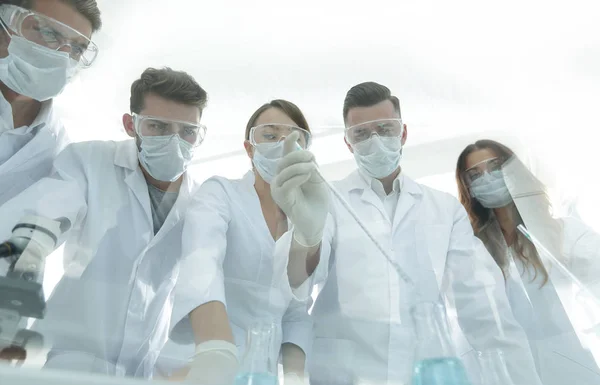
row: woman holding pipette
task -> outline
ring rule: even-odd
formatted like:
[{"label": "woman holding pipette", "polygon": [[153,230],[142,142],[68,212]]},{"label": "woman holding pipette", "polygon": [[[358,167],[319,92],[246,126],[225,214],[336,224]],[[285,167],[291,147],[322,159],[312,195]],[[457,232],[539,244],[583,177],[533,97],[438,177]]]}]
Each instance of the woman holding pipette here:
[{"label": "woman holding pipette", "polygon": [[[175,295],[171,339],[161,354],[157,367],[158,374],[174,379],[186,377],[197,384],[212,384],[206,376],[217,380],[213,383],[230,383],[231,376],[244,369],[239,366],[242,357],[248,349],[246,338],[248,331],[257,323],[276,323],[272,357],[257,357],[277,363],[280,354],[287,384],[293,384],[301,380],[304,374],[305,354],[312,343],[312,324],[308,312],[308,302],[295,300],[292,294],[284,265],[274,263],[273,251],[280,236],[288,230],[287,219],[271,197],[270,183],[276,171],[278,161],[283,155],[283,139],[294,133],[298,136],[297,145],[304,150],[310,146],[311,134],[305,118],[298,106],[284,100],[275,100],[260,107],[250,118],[246,129],[244,145],[253,167],[242,179],[232,180],[216,176],[206,180],[194,195],[194,200],[186,214],[183,237],[183,259]],[[268,373],[240,373],[236,384],[248,383],[277,384],[277,366]]]},{"label": "woman holding pipette", "polygon": [[481,140],[466,147],[458,158],[456,172],[460,201],[467,210],[476,236],[480,238],[504,274],[507,294],[515,317],[526,331],[540,377],[545,385],[559,385],[570,384],[585,385],[600,384],[600,328],[600,307],[597,299],[600,292],[600,236],[575,218],[553,218],[549,199],[545,187],[527,168],[509,148],[493,140]]}]

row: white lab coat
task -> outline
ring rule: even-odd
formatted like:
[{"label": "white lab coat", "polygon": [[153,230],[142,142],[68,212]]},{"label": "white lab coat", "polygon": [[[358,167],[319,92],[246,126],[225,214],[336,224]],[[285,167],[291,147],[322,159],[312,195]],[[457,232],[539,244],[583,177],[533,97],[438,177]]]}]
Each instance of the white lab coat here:
[{"label": "white lab coat", "polygon": [[12,108],[0,92],[0,206],[40,179],[49,175],[51,171],[54,158],[66,145],[68,141],[64,127],[54,113],[51,100],[44,102],[38,115],[30,127],[17,127],[17,130],[13,130]]},{"label": "white lab coat", "polygon": [[75,143],[65,148],[55,161],[55,174],[43,179],[0,208],[0,235],[4,240],[10,235],[12,227],[25,211],[53,218],[66,217],[73,223],[72,230],[65,235],[64,264],[65,274],[48,301],[46,318],[33,327],[43,333],[53,346],[45,367],[122,376],[150,377],[160,350],[167,339],[172,306],[172,293],[178,274],[178,264],[181,248],[182,219],[193,184],[187,175],[181,187],[178,199],[159,232],[154,234],[149,195],[146,182],[138,163],[135,140]]},{"label": "white lab coat", "polygon": [[[321,249],[321,261],[313,277],[316,282],[324,280],[312,312],[315,328],[315,339],[309,366],[312,384],[409,384],[414,357],[415,335],[409,309],[417,301],[437,301],[442,296],[457,311],[462,329],[472,345],[479,349],[494,347],[503,349],[507,354],[508,365],[517,385],[539,384],[525,335],[513,317],[506,297],[501,273],[479,240],[475,238],[464,208],[452,196],[418,184],[406,176],[402,176],[400,196],[392,224],[388,219],[381,201],[357,171],[335,185],[375,236],[417,284],[414,289],[404,283],[341,205],[333,197],[331,221],[326,227]],[[286,234],[287,246],[277,253],[285,256],[291,242],[291,232]],[[304,284],[297,292],[299,296],[308,294]]]},{"label": "white lab coat", "polygon": [[176,286],[176,292],[172,323],[175,327],[156,367],[161,375],[168,375],[174,370],[182,367],[194,353],[195,346],[188,315],[194,308],[211,301],[218,301],[225,304],[235,340],[241,359],[245,350],[247,330],[256,322],[274,321],[278,326],[278,334],[275,338],[271,360],[277,362],[282,342],[298,345],[307,355],[312,344],[312,323],[308,313],[308,302],[294,299],[288,283],[286,270],[280,264],[274,264],[273,253],[275,242],[265,222],[258,196],[254,188],[254,172],[249,172],[240,180],[231,180],[221,177],[210,177],[194,194],[193,201],[186,214],[183,238],[183,258],[180,276]]},{"label": "white lab coat", "polygon": [[[498,222],[492,217],[488,231],[497,236],[511,263],[507,272],[506,291],[515,317],[526,332],[540,377],[544,385],[561,385],[571,383],[581,385],[591,385],[600,384],[600,313],[600,309],[597,305],[581,303],[576,298],[578,292],[573,283],[555,267],[549,267],[549,281],[541,288],[543,281],[539,275],[534,281],[534,271],[525,269],[521,261],[511,257],[511,252],[504,241]],[[518,158],[514,157],[503,165],[504,177],[519,212],[527,229],[582,282],[600,298],[600,236],[576,218],[562,218],[555,221],[549,214],[543,185],[528,172]],[[588,329],[596,326],[595,332],[585,333],[584,329]],[[467,357],[471,362],[475,357]],[[543,252],[538,250],[543,259]]]}]

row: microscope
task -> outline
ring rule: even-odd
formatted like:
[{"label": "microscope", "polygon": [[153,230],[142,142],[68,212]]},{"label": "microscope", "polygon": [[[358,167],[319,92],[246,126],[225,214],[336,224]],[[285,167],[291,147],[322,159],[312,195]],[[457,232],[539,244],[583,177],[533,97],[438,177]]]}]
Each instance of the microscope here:
[{"label": "microscope", "polygon": [[60,235],[70,227],[70,222],[64,218],[55,220],[33,215],[28,215],[21,219],[14,227],[10,239],[0,245],[0,262],[8,262],[9,267],[6,276],[0,276],[0,360],[4,360],[21,362],[25,361],[28,352],[41,350],[43,346],[43,338],[41,334],[26,329],[26,322],[28,318],[44,319],[46,303],[42,285],[45,258],[55,249]]}]

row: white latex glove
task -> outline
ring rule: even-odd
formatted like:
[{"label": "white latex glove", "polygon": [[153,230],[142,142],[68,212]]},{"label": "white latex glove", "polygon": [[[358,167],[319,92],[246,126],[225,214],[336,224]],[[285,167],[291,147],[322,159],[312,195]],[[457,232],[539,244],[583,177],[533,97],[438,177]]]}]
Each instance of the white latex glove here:
[{"label": "white latex glove", "polygon": [[297,242],[306,247],[314,247],[321,242],[329,207],[329,192],[325,183],[316,172],[317,167],[314,156],[309,150],[297,149],[298,132],[294,132],[284,139],[284,157],[279,161],[278,172],[271,184],[271,192],[273,199],[294,225],[294,238]]},{"label": "white latex glove", "polygon": [[233,344],[229,342],[221,340],[214,340],[201,343],[196,348],[196,352],[190,364],[190,370],[184,382],[202,385],[229,385],[233,384],[237,373],[239,364],[237,356],[237,347]]}]

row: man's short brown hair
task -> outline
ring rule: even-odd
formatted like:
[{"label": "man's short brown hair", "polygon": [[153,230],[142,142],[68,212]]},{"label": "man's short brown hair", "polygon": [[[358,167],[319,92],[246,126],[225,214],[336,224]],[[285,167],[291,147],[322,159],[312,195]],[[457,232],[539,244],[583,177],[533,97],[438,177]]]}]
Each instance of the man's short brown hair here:
[{"label": "man's short brown hair", "polygon": [[347,93],[344,101],[343,112],[343,116],[344,122],[346,122],[349,110],[356,107],[369,107],[387,100],[391,101],[395,109],[398,113],[399,117],[401,117],[400,103],[398,98],[392,95],[389,88],[380,84],[373,82],[364,82],[352,87]]},{"label": "man's short brown hair", "polygon": [[[92,25],[92,31],[95,32],[99,30],[102,26],[101,13],[98,7],[96,0],[59,0],[62,2],[70,6],[85,17]],[[28,9],[32,9],[35,0],[9,0],[0,2],[0,4],[11,4]]]},{"label": "man's short brown hair", "polygon": [[199,108],[201,113],[206,104],[208,96],[205,90],[195,81],[193,77],[186,73],[181,71],[176,71],[169,68],[156,69],[154,68],[148,68],[142,74],[140,78],[133,83],[131,87],[130,108],[131,112],[138,113],[144,108],[145,95],[154,94],[168,100],[183,104],[195,106]]}]

